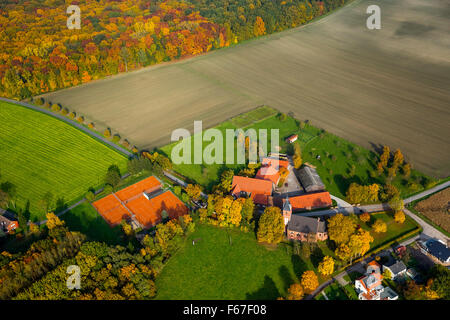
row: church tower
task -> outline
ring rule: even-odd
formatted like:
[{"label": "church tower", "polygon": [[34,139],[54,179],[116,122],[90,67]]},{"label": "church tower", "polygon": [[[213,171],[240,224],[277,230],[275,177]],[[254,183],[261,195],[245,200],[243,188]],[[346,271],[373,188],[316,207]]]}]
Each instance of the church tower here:
[{"label": "church tower", "polygon": [[286,227],[291,218],[292,212],[292,207],[289,200],[289,199],[288,195],[284,201],[283,200],[282,212],[284,220],[285,225]]}]

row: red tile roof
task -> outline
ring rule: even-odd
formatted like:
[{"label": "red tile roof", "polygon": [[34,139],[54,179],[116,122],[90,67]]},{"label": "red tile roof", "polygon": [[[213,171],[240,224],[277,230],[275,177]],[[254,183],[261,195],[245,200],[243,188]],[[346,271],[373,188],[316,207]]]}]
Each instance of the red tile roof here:
[{"label": "red tile roof", "polygon": [[184,203],[175,196],[172,192],[168,191],[149,199],[147,199],[144,195],[127,203],[127,207],[135,214],[136,218],[141,224],[147,228],[151,227],[160,222],[162,218],[161,214],[164,209],[167,212],[170,219],[175,219],[188,213],[188,209]]},{"label": "red tile roof", "polygon": [[264,157],[266,158],[263,158],[262,162],[261,162],[263,166],[272,166],[279,170],[279,167],[283,167],[287,169],[289,165],[289,161],[285,160],[282,160],[274,158]]},{"label": "red tile roof", "polygon": [[232,183],[232,192],[235,196],[239,197],[241,192],[251,193],[251,197],[255,203],[265,205],[267,205],[268,201],[268,197],[272,195],[272,182],[267,180],[251,178],[238,176],[234,176]]},{"label": "red tile roof", "polygon": [[129,201],[135,197],[142,195],[143,192],[150,193],[156,191],[162,187],[161,182],[153,176],[149,177],[123,189],[117,192],[116,191],[116,195],[120,200],[124,202]]},{"label": "red tile roof", "polygon": [[277,184],[280,176],[278,172],[274,167],[270,166],[263,166],[265,167],[261,167],[258,171],[255,178],[260,179],[267,180],[272,182],[275,184]]},{"label": "red tile roof", "polygon": [[331,198],[329,192],[318,192],[320,193],[315,193],[302,195],[290,198],[289,199],[292,206],[293,211],[300,210],[308,210],[316,208],[322,208],[331,206],[332,204]]}]

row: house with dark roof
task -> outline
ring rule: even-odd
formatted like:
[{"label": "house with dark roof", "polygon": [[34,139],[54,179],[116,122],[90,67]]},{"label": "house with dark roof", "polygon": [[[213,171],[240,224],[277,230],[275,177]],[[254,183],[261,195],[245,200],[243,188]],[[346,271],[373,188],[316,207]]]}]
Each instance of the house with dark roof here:
[{"label": "house with dark roof", "polygon": [[388,269],[391,275],[391,279],[394,280],[398,279],[405,275],[407,271],[407,268],[403,261],[399,260],[389,265],[383,265],[383,272]]},{"label": "house with dark roof", "polygon": [[0,230],[4,232],[5,233],[11,233],[16,229],[20,226],[19,225],[17,219],[9,212],[5,210],[0,208]]},{"label": "house with dark roof", "polygon": [[439,240],[435,239],[431,239],[424,242],[418,242],[420,248],[422,252],[423,252],[429,256],[434,260],[446,266],[450,266],[450,248],[443,242]]},{"label": "house with dark roof", "polygon": [[300,169],[298,170],[297,175],[301,184],[307,193],[308,192],[314,192],[323,191],[325,190],[325,186],[317,172],[316,169],[311,167],[307,165],[305,165]]}]

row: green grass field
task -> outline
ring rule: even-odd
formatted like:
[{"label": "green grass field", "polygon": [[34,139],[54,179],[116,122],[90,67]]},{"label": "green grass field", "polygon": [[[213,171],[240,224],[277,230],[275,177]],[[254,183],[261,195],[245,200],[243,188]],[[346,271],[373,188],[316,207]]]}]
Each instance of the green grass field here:
[{"label": "green grass field", "polygon": [[120,226],[118,226],[111,228],[105,221],[87,201],[60,216],[61,220],[65,221],[67,227],[72,231],[78,231],[88,236],[92,240],[103,242],[113,245],[120,244],[124,245],[123,237],[123,233]]},{"label": "green grass field", "polygon": [[[289,245],[280,244],[277,249],[269,249],[257,243],[254,233],[244,233],[237,230],[227,230],[207,225],[197,224],[195,232],[189,236],[184,245],[168,262],[157,279],[158,299],[275,299],[286,294],[287,289],[304,271],[313,267],[311,261],[304,261],[296,255],[292,255],[292,249]],[[192,239],[199,239],[193,247]]]},{"label": "green grass field", "polygon": [[112,164],[117,164],[123,173],[126,168],[127,158],[105,145],[75,128],[59,120],[42,113],[0,101],[0,163],[1,181],[9,181],[17,187],[17,195],[16,206],[24,208],[28,199],[30,203],[31,220],[39,220],[45,217],[45,213],[38,204],[46,192],[52,192],[54,205],[57,198],[63,198],[68,203],[83,196],[90,187],[97,187],[102,184],[107,168]]},{"label": "green grass field", "polygon": [[[261,107],[226,121],[216,127],[222,132],[225,138],[225,129],[268,129],[268,147],[271,141],[270,129],[278,129],[279,133],[281,152],[288,152],[292,147],[283,140],[294,133],[300,135],[297,143],[301,146],[303,162],[314,165],[330,193],[340,198],[344,198],[349,185],[353,182],[365,185],[373,183],[385,184],[386,174],[374,178],[369,174],[375,170],[378,156],[373,152],[327,132],[321,133],[321,129],[308,124],[301,130],[297,120],[289,116],[285,121],[281,121],[276,111],[267,107]],[[220,177],[221,172],[226,169],[233,169],[236,173],[245,165],[205,164],[201,165],[195,164],[174,164],[174,170],[202,185],[208,191],[216,184]],[[425,189],[420,183],[424,180],[426,176],[413,169],[409,180],[417,182],[421,190],[410,190],[402,174],[398,173],[392,182],[400,191],[403,196]],[[162,147],[161,151],[170,157],[173,149],[178,142]],[[212,142],[203,142],[203,149],[207,146]],[[350,175],[352,166],[354,166],[354,174]],[[226,150],[224,145],[224,159],[226,156]],[[427,181],[432,181],[432,178],[427,177]],[[195,152],[191,151],[192,157]],[[236,146],[234,153],[236,155]]]},{"label": "green grass field", "polygon": [[[400,224],[394,221],[393,214],[389,212],[382,212],[378,213],[371,214],[371,220],[367,223],[362,222],[361,220],[357,219],[357,223],[364,229],[370,231],[375,241],[371,243],[371,251],[381,246],[386,243],[395,239],[402,235],[412,231],[418,227],[418,224],[411,218],[407,215],[403,224]],[[387,231],[384,233],[375,233],[372,228],[373,223],[378,219],[384,221],[387,225]]]}]

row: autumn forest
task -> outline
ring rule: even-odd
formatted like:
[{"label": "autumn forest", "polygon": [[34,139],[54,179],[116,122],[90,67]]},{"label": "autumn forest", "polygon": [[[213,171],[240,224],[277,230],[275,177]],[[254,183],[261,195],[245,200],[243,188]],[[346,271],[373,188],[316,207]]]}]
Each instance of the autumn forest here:
[{"label": "autumn forest", "polygon": [[[304,0],[198,0],[176,1],[118,0],[79,1],[59,0],[7,0],[0,3],[0,95],[11,98],[22,99],[63,88],[74,86],[111,75],[159,63],[203,53],[266,34],[277,32],[303,24],[344,4],[348,0],[326,0],[322,1]],[[66,23],[69,16],[65,11],[69,5],[78,5],[81,10],[81,29],[68,29]]]}]

